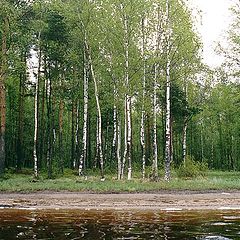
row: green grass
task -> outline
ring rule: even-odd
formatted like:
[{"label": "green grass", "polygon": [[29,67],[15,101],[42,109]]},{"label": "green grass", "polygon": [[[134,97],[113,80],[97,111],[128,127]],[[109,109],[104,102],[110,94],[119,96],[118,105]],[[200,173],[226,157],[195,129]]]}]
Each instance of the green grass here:
[{"label": "green grass", "polygon": [[[0,191],[11,192],[24,192],[47,191],[66,191],[89,192],[105,193],[132,192],[147,192],[165,190],[198,190],[202,191],[215,190],[240,190],[240,177],[239,179],[240,172],[219,172],[208,171],[205,177],[200,177],[189,179],[178,178],[174,173],[171,182],[166,182],[160,178],[159,182],[151,182],[149,179],[143,180],[139,178],[134,178],[130,181],[126,180],[116,180],[116,177],[112,175],[106,175],[106,180],[103,182],[100,181],[100,177],[95,175],[96,173],[89,174],[87,179],[80,177],[68,170],[64,176],[59,176],[54,179],[47,179],[46,174],[41,174],[37,182],[27,170],[23,173],[6,173],[4,177],[0,179]],[[136,177],[141,174],[136,173]]]}]

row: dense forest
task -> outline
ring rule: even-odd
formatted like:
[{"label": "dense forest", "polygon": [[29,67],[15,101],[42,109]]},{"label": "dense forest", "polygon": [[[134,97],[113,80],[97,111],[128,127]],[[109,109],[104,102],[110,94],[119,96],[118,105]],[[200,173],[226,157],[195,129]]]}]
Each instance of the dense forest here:
[{"label": "dense forest", "polygon": [[[217,51],[225,57],[225,62],[220,68],[212,70],[202,63],[202,43],[194,25],[191,10],[185,1],[179,0],[39,0],[32,1],[18,0],[0,0],[0,121],[0,174],[4,173],[5,169],[14,168],[19,171],[23,168],[33,168],[35,177],[42,171],[47,171],[49,179],[56,173],[63,173],[66,168],[76,169],[79,175],[86,176],[88,169],[98,169],[100,178],[104,179],[105,171],[110,171],[120,179],[131,179],[135,171],[141,171],[143,178],[171,180],[171,168],[176,168],[190,160],[207,165],[209,169],[240,170],[240,99],[239,62],[240,42],[239,36],[240,4],[232,9],[234,20],[226,36],[229,40],[227,49],[220,43]],[[160,170],[164,171],[164,177],[159,174]]]}]

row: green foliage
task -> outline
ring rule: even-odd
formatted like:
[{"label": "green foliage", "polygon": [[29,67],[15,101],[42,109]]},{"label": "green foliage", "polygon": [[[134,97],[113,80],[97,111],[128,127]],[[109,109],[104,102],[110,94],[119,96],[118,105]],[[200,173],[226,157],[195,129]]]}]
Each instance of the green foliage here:
[{"label": "green foliage", "polygon": [[205,176],[207,172],[208,168],[208,167],[207,163],[203,162],[199,162],[195,161],[189,156],[187,156],[185,162],[182,163],[177,171],[179,177],[184,178],[195,178],[201,176]]}]

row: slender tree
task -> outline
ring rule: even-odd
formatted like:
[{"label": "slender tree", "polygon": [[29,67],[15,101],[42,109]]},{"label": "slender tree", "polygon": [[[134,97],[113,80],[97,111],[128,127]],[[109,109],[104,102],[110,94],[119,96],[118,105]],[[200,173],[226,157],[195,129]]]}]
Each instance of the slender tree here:
[{"label": "slender tree", "polygon": [[143,68],[142,87],[142,104],[141,117],[140,136],[140,140],[142,151],[142,177],[144,180],[145,176],[146,156],[145,134],[145,104],[146,86],[146,52],[145,54],[146,48],[145,23],[146,22],[145,15],[142,19],[142,50],[141,55],[142,53]]},{"label": "slender tree", "polygon": [[1,48],[0,77],[0,120],[1,118],[0,127],[0,175],[4,173],[6,155],[5,154],[5,140],[6,120],[6,96],[5,85],[7,73],[7,40],[9,32],[9,20],[6,12],[5,15],[3,19],[3,23],[2,40]]},{"label": "slender tree", "polygon": [[[82,175],[83,173],[83,168],[85,161],[86,163],[87,151],[87,145],[88,139],[87,141],[88,131],[87,125],[88,121],[88,91],[89,65],[87,53],[86,44],[84,44],[83,56],[83,61],[84,65],[83,70],[84,71],[83,73],[84,83],[83,81],[84,87],[84,108],[83,115],[84,113],[83,120],[83,124],[82,151],[80,158],[79,165],[79,175]],[[86,32],[84,35],[85,42],[87,42]]]},{"label": "slender tree", "polygon": [[166,0],[166,14],[167,40],[167,50],[166,48],[167,53],[167,57],[166,74],[166,132],[165,139],[166,137],[165,148],[165,177],[164,177],[166,181],[170,181],[170,173],[171,153],[171,86],[170,73],[171,61],[170,59],[171,33],[170,25],[169,12],[170,3],[169,0]]}]

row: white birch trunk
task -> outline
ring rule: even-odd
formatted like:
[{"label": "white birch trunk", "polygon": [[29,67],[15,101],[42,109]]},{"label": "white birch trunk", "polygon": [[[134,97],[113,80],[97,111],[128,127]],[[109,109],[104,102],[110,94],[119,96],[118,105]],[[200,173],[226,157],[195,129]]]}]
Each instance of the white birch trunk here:
[{"label": "white birch trunk", "polygon": [[117,119],[117,113],[116,98],[115,96],[117,95],[116,86],[114,82],[114,99],[113,116],[113,134],[112,151],[112,158],[115,159],[116,157],[116,153],[117,137],[117,133],[118,129],[116,128],[118,128]]},{"label": "white birch trunk", "polygon": [[97,116],[96,129],[96,148],[95,155],[94,164],[94,168],[97,168],[97,165],[99,157],[99,123],[98,118]]},{"label": "white birch trunk", "polygon": [[128,138],[127,133],[128,133],[127,130],[127,112],[126,114],[127,105],[126,107],[127,103],[126,97],[125,95],[125,99],[124,114],[124,150],[122,162],[121,171],[121,175],[120,179],[123,179],[124,175],[125,163],[126,163],[127,151],[127,136]]},{"label": "white birch trunk", "polygon": [[116,102],[118,97],[118,93],[116,85],[116,78],[114,77],[112,63],[112,58],[110,58],[110,64],[111,74],[113,82],[114,88],[113,95],[114,93],[114,97],[113,116],[113,135],[112,148],[112,152],[111,156],[114,160],[117,159],[118,170],[118,174],[117,175],[119,181],[121,178],[122,172],[121,151],[121,120],[117,109]]},{"label": "white birch trunk", "polygon": [[38,60],[38,67],[36,76],[35,81],[36,79],[35,86],[35,91],[34,110],[34,145],[33,149],[34,165],[34,175],[36,179],[38,176],[38,164],[37,149],[37,145],[38,127],[38,97],[39,85],[39,81],[41,69],[41,53],[40,44],[41,32],[39,32],[38,35],[38,52],[37,56]]},{"label": "white birch trunk", "polygon": [[145,171],[146,159],[146,155],[145,138],[145,130],[144,126],[145,116],[145,112],[146,111],[142,110],[141,121],[140,136],[140,140],[142,151],[142,178],[145,179]]},{"label": "white birch trunk", "polygon": [[131,121],[131,98],[128,94],[127,96],[127,110],[126,108],[127,116],[127,144],[128,160],[128,180],[131,180],[132,176],[132,170],[131,153],[131,139],[132,141],[131,136],[132,136]]},{"label": "white birch trunk", "polygon": [[142,177],[144,180],[145,176],[145,171],[146,159],[146,155],[145,136],[145,103],[146,85],[146,65],[145,46],[145,18],[143,18],[142,21],[142,51],[143,69],[142,88],[142,108],[141,119],[140,136],[140,140],[142,151]]},{"label": "white birch trunk", "polygon": [[183,147],[182,145],[183,153],[183,159],[184,167],[186,163],[186,159],[187,143],[187,126],[188,126],[187,122],[187,118],[186,117],[184,121],[183,132]]},{"label": "white birch trunk", "polygon": [[[83,121],[83,127],[82,146],[82,150],[79,163],[79,176],[83,175],[83,168],[85,161],[86,163],[87,149],[87,139],[88,131],[87,127],[88,115],[88,61],[86,55],[86,48],[84,51],[84,59],[83,57],[84,65],[83,73],[84,75],[84,102]],[[86,35],[85,37],[85,42],[86,40]]]},{"label": "white birch trunk", "polygon": [[118,170],[118,180],[122,179],[121,178],[122,169],[121,156],[121,120],[119,116],[118,117],[117,132],[117,154]]},{"label": "white birch trunk", "polygon": [[132,176],[132,172],[131,153],[131,139],[132,135],[131,122],[131,97],[129,94],[129,51],[128,32],[128,26],[127,19],[126,15],[124,20],[125,40],[125,80],[127,89],[126,100],[126,127],[127,135],[127,145],[125,146],[127,154],[128,166],[128,175],[127,179],[130,180],[131,180]]},{"label": "white birch trunk", "polygon": [[47,137],[47,164],[48,174],[48,178],[51,178],[52,174],[52,159],[51,161],[52,155],[52,135],[51,131],[52,125],[51,119],[52,103],[52,84],[50,78],[47,78],[46,85],[47,83],[46,89],[47,89],[46,93],[47,97],[47,120],[48,118],[47,125],[47,132],[48,130]]},{"label": "white birch trunk", "polygon": [[[126,101],[125,108],[126,106],[125,115],[125,125],[126,123],[125,132],[126,130],[125,135],[126,140],[125,151],[126,155],[125,156],[125,161],[127,158],[128,162],[128,180],[131,180],[132,176],[132,172],[131,153],[131,140],[132,136],[131,121],[131,97],[129,94],[129,50],[128,31],[128,26],[127,17],[125,14],[124,19],[124,28],[125,48],[125,80],[126,90],[127,92],[125,100]],[[124,163],[123,166],[124,168]]]},{"label": "white birch trunk", "polygon": [[169,0],[167,0],[166,3],[166,7],[167,35],[167,57],[166,76],[166,127],[165,140],[166,138],[165,147],[165,177],[164,177],[166,181],[170,181],[170,172],[171,154],[171,98],[170,100],[171,96],[170,97],[171,92],[170,65],[171,64],[170,59],[170,37],[171,39],[170,33],[169,14]]},{"label": "white birch trunk", "polygon": [[104,164],[103,158],[102,143],[102,121],[101,110],[99,100],[98,88],[97,81],[95,75],[94,69],[93,68],[93,64],[91,56],[91,54],[87,41],[85,41],[86,48],[88,53],[90,69],[92,77],[94,84],[95,94],[95,98],[97,107],[98,115],[98,132],[97,136],[98,150],[100,163],[101,175],[101,179],[102,181],[105,179],[104,176],[104,168],[103,164]]},{"label": "white birch trunk", "polygon": [[[38,127],[38,109],[37,111],[38,105],[38,80],[36,80],[35,94],[34,107],[34,112],[35,110],[34,117],[34,147],[33,151],[34,163],[34,175],[36,179],[38,176],[38,166],[37,149],[37,143]],[[38,79],[38,78],[39,77],[35,78]]]},{"label": "white birch trunk", "polygon": [[123,178],[124,171],[125,165],[126,160],[128,160],[128,175],[127,179],[131,181],[132,176],[132,172],[131,153],[131,140],[132,136],[131,121],[131,97],[129,94],[129,50],[128,31],[128,27],[127,18],[125,14],[124,16],[124,34],[125,62],[125,84],[126,92],[127,92],[125,96],[125,137],[124,135],[125,143],[125,147],[122,165],[121,178]]},{"label": "white birch trunk", "polygon": [[158,157],[157,140],[157,86],[158,68],[158,64],[155,64],[154,70],[155,74],[154,79],[154,84],[153,101],[153,164],[152,169],[153,167],[153,179],[156,180],[157,180],[158,176]]},{"label": "white birch trunk", "polygon": [[152,175],[153,178],[156,182],[158,179],[158,154],[157,135],[157,91],[158,85],[159,69],[159,65],[158,60],[160,48],[161,40],[162,28],[160,21],[161,17],[162,17],[160,13],[160,6],[158,6],[158,14],[157,19],[158,17],[157,30],[156,49],[155,48],[156,53],[157,61],[154,65],[154,73],[153,100],[153,156]]}]

